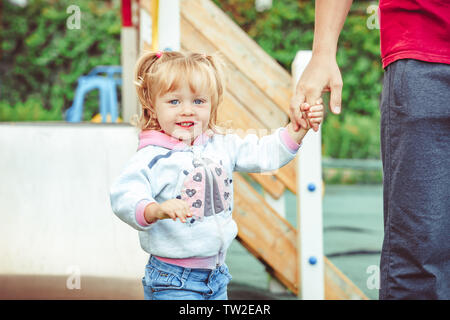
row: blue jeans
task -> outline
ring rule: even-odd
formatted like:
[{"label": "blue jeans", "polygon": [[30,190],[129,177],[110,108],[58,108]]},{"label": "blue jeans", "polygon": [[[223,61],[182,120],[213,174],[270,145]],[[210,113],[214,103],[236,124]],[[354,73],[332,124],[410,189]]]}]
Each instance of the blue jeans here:
[{"label": "blue jeans", "polygon": [[145,270],[145,276],[142,280],[145,300],[227,300],[227,286],[232,278],[229,272],[228,268],[225,263],[213,270],[207,269],[192,269],[174,265],[163,262],[151,255]]}]

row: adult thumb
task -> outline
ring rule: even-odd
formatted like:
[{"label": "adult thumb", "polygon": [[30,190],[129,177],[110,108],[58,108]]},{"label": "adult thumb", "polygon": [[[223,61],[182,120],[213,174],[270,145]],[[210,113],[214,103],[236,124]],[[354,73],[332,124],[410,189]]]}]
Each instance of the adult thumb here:
[{"label": "adult thumb", "polygon": [[331,86],[330,101],[330,110],[335,114],[340,114],[341,110],[342,96],[342,84],[335,84]]}]

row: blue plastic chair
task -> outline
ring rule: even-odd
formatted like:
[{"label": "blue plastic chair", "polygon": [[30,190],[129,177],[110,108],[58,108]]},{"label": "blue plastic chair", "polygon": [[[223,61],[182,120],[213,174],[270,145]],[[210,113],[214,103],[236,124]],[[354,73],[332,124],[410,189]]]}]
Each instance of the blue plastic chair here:
[{"label": "blue plastic chair", "polygon": [[[88,75],[79,77],[74,101],[71,107],[66,112],[65,117],[68,122],[78,122],[82,121],[83,108],[85,95],[92,90],[99,89],[99,95],[100,113],[102,118],[102,122],[106,122],[108,113],[111,115],[111,121],[116,122],[118,118],[117,86],[122,85],[121,75],[122,71],[122,66],[97,66],[90,71]],[[119,73],[119,78],[114,76]],[[102,76],[99,74],[104,74],[107,76]]]}]

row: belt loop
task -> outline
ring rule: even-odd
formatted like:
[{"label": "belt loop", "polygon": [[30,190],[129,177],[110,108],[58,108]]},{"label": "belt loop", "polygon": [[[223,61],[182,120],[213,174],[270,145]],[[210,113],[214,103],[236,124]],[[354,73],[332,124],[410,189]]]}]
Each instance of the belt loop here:
[{"label": "belt loop", "polygon": [[210,283],[213,276],[216,270],[217,269],[210,269],[209,272],[207,282],[208,285]]},{"label": "belt loop", "polygon": [[183,273],[182,271],[181,279],[182,281],[186,281],[191,271],[191,269],[189,268],[183,268]]}]

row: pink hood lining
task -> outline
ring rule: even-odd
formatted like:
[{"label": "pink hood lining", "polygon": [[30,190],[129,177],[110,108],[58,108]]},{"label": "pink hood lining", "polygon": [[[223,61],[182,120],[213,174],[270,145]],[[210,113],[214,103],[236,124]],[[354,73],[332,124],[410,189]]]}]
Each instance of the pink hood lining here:
[{"label": "pink hood lining", "polygon": [[[149,145],[154,145],[163,147],[169,149],[173,149],[177,150],[184,149],[190,147],[184,142],[167,134],[162,130],[161,131],[151,130],[146,130],[139,133],[139,143],[138,150],[139,150]],[[207,143],[209,139],[214,133],[208,130],[201,135],[197,136],[192,145],[203,145]]]}]

